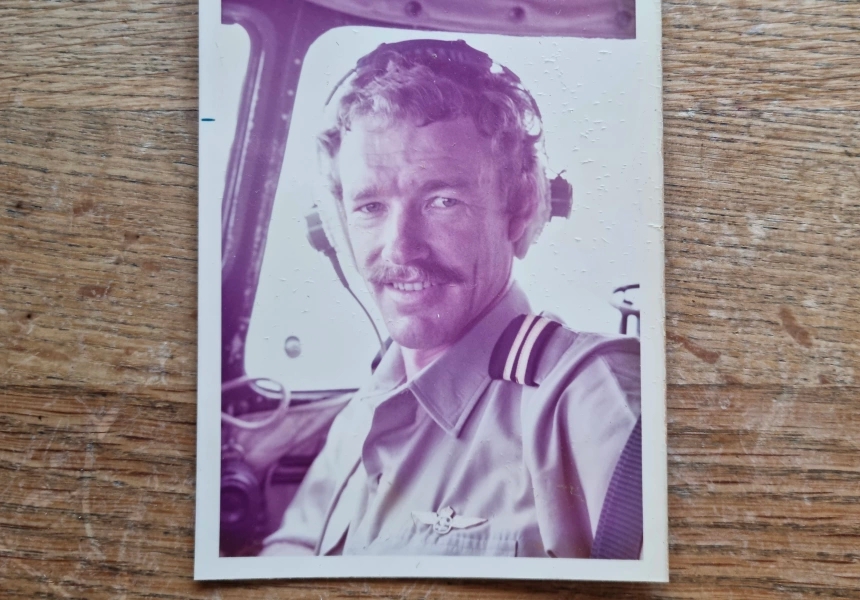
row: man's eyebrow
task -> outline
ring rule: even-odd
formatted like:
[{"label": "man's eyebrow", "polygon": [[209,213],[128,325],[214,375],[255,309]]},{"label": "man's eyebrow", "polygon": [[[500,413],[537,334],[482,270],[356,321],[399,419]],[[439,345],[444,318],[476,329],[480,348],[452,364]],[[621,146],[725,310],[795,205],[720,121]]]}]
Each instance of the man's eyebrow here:
[{"label": "man's eyebrow", "polygon": [[373,200],[379,197],[382,193],[380,187],[376,185],[370,185],[361,189],[349,199],[351,202],[356,203],[363,202],[369,200]]},{"label": "man's eyebrow", "polygon": [[[468,178],[462,177],[456,177],[449,179],[433,179],[423,182],[417,187],[416,192],[420,195],[425,195],[440,190],[448,189],[459,190],[467,190],[472,188],[473,184]],[[384,193],[382,187],[372,184],[359,190],[347,200],[355,204],[378,199]]]},{"label": "man's eyebrow", "polygon": [[472,183],[469,179],[461,177],[448,179],[435,179],[424,182],[418,187],[418,192],[421,194],[425,194],[444,189],[453,189],[460,190],[469,189],[472,187]]}]

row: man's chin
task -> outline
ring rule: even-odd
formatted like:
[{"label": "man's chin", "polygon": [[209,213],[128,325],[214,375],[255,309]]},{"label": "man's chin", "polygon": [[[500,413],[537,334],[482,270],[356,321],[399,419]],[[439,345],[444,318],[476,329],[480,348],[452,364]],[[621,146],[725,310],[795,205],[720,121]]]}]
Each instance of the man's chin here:
[{"label": "man's chin", "polygon": [[406,316],[398,315],[386,320],[390,336],[402,347],[417,350],[424,350],[437,348],[453,342],[449,333],[446,328],[440,327],[439,317],[423,317],[412,315]]}]

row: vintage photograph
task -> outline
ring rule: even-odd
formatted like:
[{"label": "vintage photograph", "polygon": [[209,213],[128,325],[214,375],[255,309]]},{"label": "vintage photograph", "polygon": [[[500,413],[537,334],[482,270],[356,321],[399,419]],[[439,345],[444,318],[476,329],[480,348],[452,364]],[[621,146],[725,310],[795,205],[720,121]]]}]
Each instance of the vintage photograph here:
[{"label": "vintage photograph", "polygon": [[660,57],[660,7],[627,0],[382,2],[370,4],[345,0],[227,0],[201,4],[199,417],[195,578],[202,579],[269,577],[475,577],[666,580],[667,560]]}]

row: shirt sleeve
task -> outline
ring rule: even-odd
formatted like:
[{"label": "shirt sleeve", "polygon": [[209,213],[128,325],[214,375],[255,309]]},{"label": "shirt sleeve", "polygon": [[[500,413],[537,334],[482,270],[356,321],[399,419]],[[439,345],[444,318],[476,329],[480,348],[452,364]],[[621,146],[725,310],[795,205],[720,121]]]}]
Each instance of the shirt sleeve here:
[{"label": "shirt sleeve", "polygon": [[639,343],[635,338],[608,338],[562,330],[562,335],[552,340],[541,360],[537,388],[525,388],[522,404],[524,459],[532,479],[538,524],[547,555],[561,557],[588,557],[606,495],[616,464],[638,420],[640,409],[640,382]]},{"label": "shirt sleeve", "polygon": [[311,555],[316,553],[326,526],[326,521],[330,505],[343,483],[345,466],[352,466],[340,442],[346,438],[349,430],[352,402],[334,420],[328,434],[326,444],[311,466],[284,515],[280,528],[264,540],[260,556]]}]

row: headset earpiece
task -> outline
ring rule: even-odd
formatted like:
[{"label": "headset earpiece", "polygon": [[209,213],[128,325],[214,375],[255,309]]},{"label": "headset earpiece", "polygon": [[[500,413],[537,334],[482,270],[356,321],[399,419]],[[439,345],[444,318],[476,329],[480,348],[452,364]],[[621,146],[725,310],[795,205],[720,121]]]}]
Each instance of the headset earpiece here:
[{"label": "headset earpiece", "polygon": [[325,232],[319,212],[314,208],[311,212],[306,215],[307,230],[307,238],[310,244],[314,249],[327,255],[336,252],[334,248]]},{"label": "headset earpiece", "polygon": [[347,291],[356,301],[364,312],[373,328],[380,346],[380,358],[386,348],[375,322],[366,308],[352,290],[338,258],[336,250],[330,241],[325,231],[321,217],[315,204],[310,213],[305,216],[307,227],[307,238],[311,247],[327,256],[340,282]]},{"label": "headset earpiece", "polygon": [[562,175],[563,171],[550,181],[550,197],[551,207],[550,218],[557,217],[568,219],[571,213],[573,200],[573,193],[572,186]]},{"label": "headset earpiece", "polygon": [[305,216],[308,229],[307,238],[311,246],[316,250],[326,255],[329,259],[341,284],[352,293],[349,283],[342,268],[335,249],[325,232],[322,220],[316,207],[314,207],[311,212]]}]

